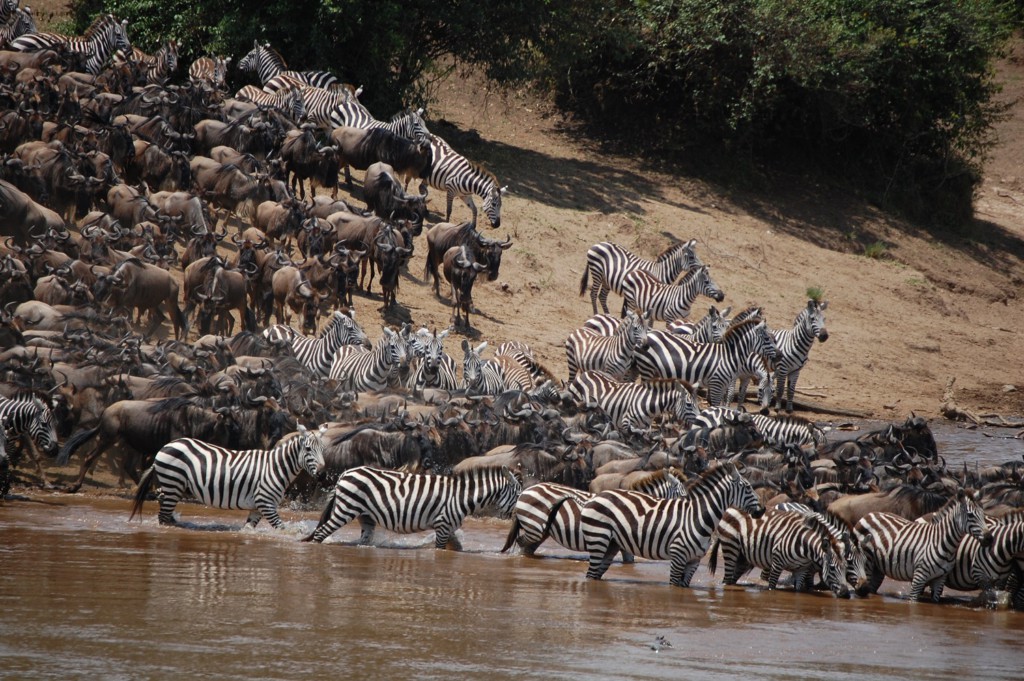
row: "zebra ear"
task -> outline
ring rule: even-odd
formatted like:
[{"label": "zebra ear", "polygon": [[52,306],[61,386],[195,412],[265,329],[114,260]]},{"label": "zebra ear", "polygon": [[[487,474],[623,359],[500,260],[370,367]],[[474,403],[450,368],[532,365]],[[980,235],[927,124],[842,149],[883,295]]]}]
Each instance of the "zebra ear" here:
[{"label": "zebra ear", "polygon": [[698,241],[695,239],[691,239],[686,243],[685,248],[689,249],[693,249]]},{"label": "zebra ear", "polygon": [[467,339],[463,339],[461,345],[461,347],[464,353],[469,354],[470,350],[469,344]]},{"label": "zebra ear", "polygon": [[473,350],[477,354],[481,354],[487,347],[487,341],[484,341]]},{"label": "zebra ear", "polygon": [[819,310],[824,311],[828,306],[828,301],[827,300],[823,301],[819,304]]},{"label": "zebra ear", "polygon": [[307,431],[306,427],[300,423],[300,424],[297,425],[297,432],[301,435],[306,433]]}]

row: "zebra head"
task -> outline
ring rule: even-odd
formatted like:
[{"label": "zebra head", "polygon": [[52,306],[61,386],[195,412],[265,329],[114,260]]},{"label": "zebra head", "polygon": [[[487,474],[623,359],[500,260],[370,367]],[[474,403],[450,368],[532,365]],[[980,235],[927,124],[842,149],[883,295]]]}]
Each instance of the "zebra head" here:
[{"label": "zebra head", "polygon": [[383,362],[388,365],[394,367],[399,367],[406,356],[405,347],[405,343],[399,334],[386,327],[382,327],[383,334],[381,338],[378,342],[383,354]]},{"label": "zebra head", "polygon": [[754,353],[759,355],[769,361],[774,360],[778,355],[778,347],[775,338],[769,331],[765,322],[761,321],[755,326],[753,331]]},{"label": "zebra head", "polygon": [[709,327],[710,342],[720,342],[727,329],[728,329],[731,321],[729,317],[731,310],[731,305],[721,312],[715,306],[711,306],[708,311],[707,320]]},{"label": "zebra head", "polygon": [[422,349],[422,361],[423,371],[425,375],[432,378],[437,377],[441,365],[444,352],[443,345],[444,338],[448,336],[449,330],[445,329],[440,334],[435,331],[431,336],[425,329],[421,329],[418,333],[418,342]]},{"label": "zebra head", "polygon": [[645,349],[648,345],[648,331],[650,328],[650,317],[647,311],[642,316],[636,314],[631,310],[628,311],[626,320],[623,325],[625,334],[631,347],[637,351]]},{"label": "zebra head", "polygon": [[127,20],[123,20],[119,23],[115,20],[111,25],[111,39],[114,50],[122,50],[129,53],[132,49],[130,42],[127,36]]},{"label": "zebra head", "polygon": [[803,323],[806,329],[810,332],[812,336],[817,338],[819,342],[823,342],[827,341],[829,335],[825,325],[824,310],[827,309],[828,301],[819,302],[814,300],[809,300],[803,316]]},{"label": "zebra head", "polygon": [[340,315],[340,324],[343,329],[344,340],[344,344],[355,345],[360,345],[367,348],[373,347],[368,337],[365,332],[354,319],[353,317],[337,310],[334,314],[336,318]]},{"label": "zebra head", "polygon": [[706,296],[718,302],[724,300],[725,294],[710,277],[710,267],[706,265],[701,265],[697,271],[697,278],[698,293]]},{"label": "zebra head", "polygon": [[957,527],[976,539],[985,547],[989,546],[992,542],[992,536],[986,527],[984,511],[978,501],[975,494],[961,489],[957,495],[957,500],[955,510]]},{"label": "zebra head", "polygon": [[721,483],[725,485],[725,499],[727,506],[736,508],[749,514],[756,519],[762,517],[765,510],[748,480],[742,476],[738,468],[732,464],[723,464],[729,467]]},{"label": "zebra head", "polygon": [[475,348],[470,347],[468,340],[463,339],[462,344],[462,348],[464,353],[463,368],[463,387],[466,389],[472,389],[476,387],[482,379],[482,366],[483,362],[480,355],[487,346],[487,342],[485,341]]},{"label": "zebra head", "polygon": [[299,457],[304,469],[316,479],[325,466],[324,454],[325,448],[323,437],[327,430],[327,425],[323,424],[316,430],[307,430],[303,425],[299,424],[297,429],[300,442],[299,447]]},{"label": "zebra head", "polygon": [[501,220],[500,215],[501,210],[502,196],[507,190],[507,186],[501,188],[494,182],[484,198],[483,205],[483,209],[489,220],[492,228],[496,229],[500,227]]},{"label": "zebra head", "polygon": [[835,596],[842,598],[849,598],[850,594],[846,579],[847,566],[842,551],[842,547],[831,541],[830,536],[822,542],[823,552],[821,559],[821,569],[822,579],[828,586]]},{"label": "zebra head", "polygon": [[676,390],[676,400],[672,411],[676,420],[688,428],[694,424],[701,415],[696,405],[696,387],[690,385],[684,382],[679,382],[679,386]]},{"label": "zebra head", "polygon": [[33,398],[31,405],[35,410],[28,428],[29,434],[39,447],[46,453],[51,455],[56,453],[58,440],[52,412],[39,398]]},{"label": "zebra head", "polygon": [[238,70],[244,73],[257,72],[261,57],[266,51],[266,48],[257,41],[259,40],[254,40],[254,44],[253,49],[248,52],[237,64]]},{"label": "zebra head", "polygon": [[849,532],[844,532],[843,541],[844,558],[846,563],[845,576],[848,585],[854,588],[857,595],[863,597],[867,595],[869,590],[867,575],[867,555],[860,546],[853,539]]},{"label": "zebra head", "polygon": [[213,79],[215,87],[222,88],[226,85],[227,71],[232,58],[230,56],[225,58],[217,57],[214,60],[214,68]]},{"label": "zebra head", "polygon": [[501,466],[501,472],[502,482],[501,486],[498,490],[494,504],[494,507],[499,516],[504,519],[510,518],[514,511],[520,495],[523,489],[523,485],[521,479],[506,466]]}]

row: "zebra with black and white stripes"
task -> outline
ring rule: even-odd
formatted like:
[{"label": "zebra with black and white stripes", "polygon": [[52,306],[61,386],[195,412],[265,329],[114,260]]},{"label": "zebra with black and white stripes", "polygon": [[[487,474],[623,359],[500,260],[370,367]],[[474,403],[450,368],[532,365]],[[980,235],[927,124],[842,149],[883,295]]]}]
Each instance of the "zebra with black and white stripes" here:
[{"label": "zebra with black and white stripes", "polygon": [[474,348],[464,339],[461,346],[464,354],[462,388],[471,393],[479,395],[499,395],[509,390],[530,391],[534,386],[534,380],[528,368],[514,358],[501,353],[488,360],[482,359],[481,354],[487,347],[486,341]]},{"label": "zebra with black and white stripes", "polygon": [[[587,550],[582,536],[581,513],[582,506],[593,497],[593,493],[553,482],[542,482],[524,489],[517,502],[511,528],[501,552],[507,552],[514,542],[519,545],[524,555],[533,556],[540,544],[550,536],[559,544],[569,550],[583,552]],[[654,471],[632,484],[629,489],[655,498],[670,499],[686,496],[685,477],[673,468]]]},{"label": "zebra with black and white stripes", "polygon": [[634,270],[625,276],[622,283],[623,307],[623,314],[630,309],[639,314],[648,314],[652,320],[668,321],[687,317],[696,298],[702,294],[720,303],[724,298],[724,293],[711,278],[708,266],[702,265],[687,273],[678,285],[662,283],[649,272],[642,270]]},{"label": "zebra with black and white stripes", "polygon": [[794,502],[777,503],[771,511],[792,512],[807,516],[815,516],[841,547],[846,565],[845,575],[848,587],[854,590],[858,596],[867,596],[866,555],[852,535],[852,528],[841,518],[829,510],[818,511],[805,504]]},{"label": "zebra with black and white stripes", "polygon": [[633,366],[633,354],[646,345],[649,326],[649,317],[645,314],[638,315],[630,311],[611,335],[602,335],[585,326],[572,332],[565,341],[565,346],[570,382],[581,371],[600,371],[618,380],[624,379]]},{"label": "zebra with black and white stripes", "polygon": [[214,57],[204,56],[194,60],[189,69],[189,78],[192,83],[204,84],[216,90],[223,90],[226,85],[227,71],[231,61],[232,57]]},{"label": "zebra with black and white stripes", "polygon": [[392,532],[409,533],[431,530],[436,532],[435,545],[438,550],[450,546],[456,550],[463,549],[456,533],[467,516],[485,510],[494,509],[501,518],[509,517],[522,490],[522,481],[506,467],[476,469],[452,476],[428,474],[420,475],[363,466],[347,470],[339,476],[332,495],[313,533],[303,540],[320,543],[350,521],[358,517],[361,527],[360,544],[371,543],[375,528],[379,525]]},{"label": "zebra with black and white stripes", "polygon": [[731,322],[729,315],[731,311],[731,306],[720,312],[715,306],[710,306],[707,314],[695,323],[680,319],[669,321],[666,326],[667,330],[678,335],[684,336],[695,342],[708,343],[719,342],[729,327]]},{"label": "zebra with black and white stripes", "polygon": [[445,222],[450,221],[454,199],[458,197],[472,210],[472,224],[476,226],[478,213],[472,196],[480,196],[483,200],[483,212],[487,217],[491,227],[496,229],[500,227],[502,197],[508,186],[502,187],[493,173],[466,158],[452,149],[446,141],[435,135],[430,135],[432,158],[428,174],[420,187],[420,193],[425,195],[427,185],[438,190],[446,192],[446,205]]},{"label": "zebra with black and white stripes", "polygon": [[825,324],[824,312],[827,308],[828,301],[821,302],[811,299],[797,316],[792,329],[777,329],[771,331],[778,348],[778,354],[774,361],[774,368],[776,385],[775,398],[777,408],[782,409],[784,387],[786,401],[785,410],[792,413],[794,395],[798,378],[801,370],[808,360],[809,353],[815,339],[822,343],[828,340],[828,334]]},{"label": "zebra with black and white stripes", "polygon": [[282,74],[312,86],[327,89],[336,89],[342,87],[337,77],[330,73],[322,71],[296,71],[288,70],[286,62],[278,52],[270,47],[269,43],[264,44],[254,41],[254,46],[238,63],[238,69],[244,73],[254,73],[261,84],[265,84],[273,78]]},{"label": "zebra with black and white stripes", "polygon": [[0,24],[4,24],[8,22],[18,9],[20,0],[0,0]]},{"label": "zebra with black and white stripes", "polygon": [[[985,546],[967,534],[961,541],[957,549],[953,567],[946,580],[946,586],[960,591],[989,590],[1005,586],[1008,580],[1024,564],[1024,512],[1019,511],[999,518],[986,518],[987,529],[991,534],[991,543]],[[1012,596],[1017,598],[1022,586],[1018,583]]]},{"label": "zebra with black and white stripes", "polygon": [[[760,355],[752,353],[742,359],[737,369],[736,378],[730,385],[726,397],[725,404],[732,404],[735,399],[738,407],[746,404],[749,382],[754,381],[757,387],[757,403],[762,409],[770,406],[773,396],[773,375],[770,362]],[[737,379],[739,384],[737,389]]]},{"label": "zebra with black and white stripes", "polygon": [[62,45],[69,51],[88,55],[84,67],[87,73],[97,76],[108,59],[118,50],[128,52],[132,49],[126,33],[127,20],[119,22],[112,14],[105,14],[96,18],[86,31],[82,37],[70,37],[62,34],[47,32],[26,34],[14,39],[7,48],[13,51],[30,52]]},{"label": "zebra with black and white stripes", "polygon": [[398,371],[403,359],[402,344],[398,333],[386,327],[382,327],[382,335],[369,351],[357,345],[342,345],[336,352],[329,373],[329,378],[338,381],[338,390],[363,391],[381,391],[387,389],[393,377]]},{"label": "zebra with black and white stripes", "polygon": [[710,550],[708,566],[711,574],[715,574],[719,550],[722,555],[724,566],[723,584],[735,585],[740,577],[755,566],[767,571],[766,579],[768,590],[776,590],[781,572],[788,571],[794,573],[794,591],[806,591],[812,586],[814,573],[820,572],[825,582],[836,597],[849,598],[849,590],[846,581],[846,563],[844,547],[836,540],[817,514],[804,514],[787,511],[771,513],[756,519],[744,512],[734,509],[727,509],[717,527],[718,537]]},{"label": "zebra with black and white stripes", "polygon": [[[5,432],[8,452],[7,459],[11,460],[12,442],[21,437],[29,448],[38,473],[44,484],[48,484],[39,454],[39,450],[49,455],[56,454],[58,439],[52,411],[42,400],[33,395],[24,395],[12,398],[0,396],[0,428]],[[1,489],[0,497],[7,493],[7,489]],[[9,487],[9,479],[5,484]]]},{"label": "zebra with black and white stripes", "polygon": [[597,315],[597,302],[599,297],[604,312],[609,313],[607,301],[609,290],[621,295],[624,278],[633,270],[642,270],[649,273],[662,283],[671,283],[681,275],[704,265],[695,253],[696,239],[684,242],[678,242],[667,248],[653,261],[638,256],[623,247],[611,242],[602,242],[591,246],[587,253],[587,265],[581,279],[579,296],[583,296],[589,285],[593,311]]},{"label": "zebra with black and white stripes", "polygon": [[443,340],[450,334],[448,329],[442,330],[439,334],[436,330],[432,334],[422,328],[417,334],[422,350],[418,364],[410,377],[409,388],[416,394],[421,394],[424,389],[431,388],[452,391],[459,389],[458,372],[456,361],[444,351]]},{"label": "zebra with black and white stripes", "polygon": [[756,317],[737,324],[733,323],[718,343],[696,343],[672,333],[654,330],[648,333],[647,346],[635,354],[636,366],[641,377],[646,379],[661,378],[672,378],[681,379],[693,384],[699,383],[705,387],[709,404],[715,406],[723,404],[729,389],[746,357],[752,353],[773,358],[776,352],[773,338],[768,332],[764,321]]},{"label": "zebra with black and white stripes", "polygon": [[12,3],[7,3],[2,7],[6,9],[10,4],[14,5],[13,13],[6,14],[6,18],[0,18],[0,49],[7,49],[9,43],[20,36],[37,32],[37,27],[30,8],[17,8],[17,0]]},{"label": "zebra with black and white stripes", "polygon": [[245,85],[235,95],[236,99],[249,101],[259,106],[273,108],[283,113],[296,123],[301,122],[306,116],[307,109],[302,93],[298,87],[279,90],[273,94],[268,93],[253,85]]},{"label": "zebra with black and white stripes", "polygon": [[688,427],[698,417],[694,387],[682,380],[654,380],[637,383],[617,381],[603,372],[585,371],[579,373],[567,386],[568,391],[581,406],[599,406],[619,429],[632,430],[642,430],[648,428],[657,414],[668,413],[678,422]]},{"label": "zebra with black and white stripes", "polygon": [[581,512],[582,532],[589,556],[587,579],[601,579],[618,549],[640,557],[657,560],[670,560],[670,584],[687,588],[703,556],[707,551],[717,525],[727,508],[734,507],[758,517],[764,510],[750,484],[730,462],[705,471],[687,490],[687,495],[681,499],[659,500],[630,491],[615,490],[600,493],[585,504]]},{"label": "zebra with black and white stripes", "polygon": [[127,50],[118,49],[114,54],[113,59],[114,66],[126,66],[137,73],[141,82],[147,84],[164,85],[173,73],[177,70],[178,60],[178,49],[176,41],[171,40],[161,46],[155,55],[147,54],[137,47]]},{"label": "zebra with black and white stripes", "polygon": [[930,520],[911,521],[893,513],[873,512],[860,519],[854,527],[854,535],[868,557],[869,590],[875,593],[886,576],[911,583],[908,599],[912,601],[920,600],[926,585],[930,587],[933,602],[939,602],[948,574],[953,570],[957,549],[966,534],[985,545],[991,542],[991,533],[986,529],[984,512],[974,496],[961,489],[954,498]]},{"label": "zebra with black and white stripes", "polygon": [[284,438],[270,450],[232,450],[191,438],[178,439],[162,447],[156,456],[154,463],[143,475],[136,493],[130,519],[141,513],[142,507],[154,484],[159,488],[159,524],[175,524],[174,511],[179,501],[187,496],[195,497],[203,504],[224,509],[250,509],[246,524],[254,526],[264,517],[276,529],[283,525],[278,510],[287,488],[303,469],[315,478],[324,467],[324,443],[322,437],[326,429],[325,425],[316,430],[308,430],[300,424],[297,433]]},{"label": "zebra with black and white stripes", "polygon": [[340,311],[335,311],[327,324],[316,338],[302,335],[290,327],[275,325],[264,330],[263,334],[268,340],[283,339],[290,341],[296,359],[316,375],[328,377],[338,349],[347,345],[370,347],[368,339],[364,331],[351,316]]}]

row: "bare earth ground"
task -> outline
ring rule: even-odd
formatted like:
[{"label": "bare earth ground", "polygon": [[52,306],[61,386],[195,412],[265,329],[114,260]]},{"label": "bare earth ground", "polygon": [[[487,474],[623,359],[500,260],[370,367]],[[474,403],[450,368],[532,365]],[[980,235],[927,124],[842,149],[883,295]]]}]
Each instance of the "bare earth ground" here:
[{"label": "bare earth ground", "polygon": [[[569,133],[558,114],[525,92],[501,96],[464,74],[440,86],[437,104],[427,112],[432,128],[468,157],[489,167],[510,190],[503,203],[501,236],[510,234],[515,244],[504,259],[499,283],[479,282],[473,298],[483,314],[470,319],[480,338],[495,343],[510,339],[526,341],[552,370],[565,377],[564,338],[591,314],[589,295],[577,297],[588,246],[609,239],[651,258],[676,239],[698,238],[698,251],[735,310],[755,303],[763,306],[773,327],[789,326],[805,302],[808,286],[822,286],[827,293],[829,341],[815,345],[800,380],[804,400],[888,419],[914,412],[935,418],[947,377],[955,376],[959,405],[980,413],[1024,414],[1024,376],[1020,359],[1024,344],[1024,170],[1021,159],[1024,148],[1024,105],[1016,104],[998,131],[999,137],[977,205],[978,221],[967,238],[931,237],[809,177],[775,180],[775,194],[757,196],[721,190],[697,180],[650,171],[638,160],[609,155]],[[446,327],[450,316],[424,288],[406,279],[398,297],[417,323]],[[1007,99],[1016,103],[1024,89],[1024,68],[1012,57],[999,66]],[[863,256],[863,245],[878,241],[888,245],[884,259]],[[444,198],[431,193],[432,212],[444,211]],[[469,211],[456,201],[453,219],[465,219]],[[418,251],[410,271],[419,276],[423,256]],[[700,299],[693,312],[698,315],[710,301]],[[614,313],[622,300],[613,294],[609,302]],[[1017,385],[1016,392],[1003,392],[1004,385]]]}]

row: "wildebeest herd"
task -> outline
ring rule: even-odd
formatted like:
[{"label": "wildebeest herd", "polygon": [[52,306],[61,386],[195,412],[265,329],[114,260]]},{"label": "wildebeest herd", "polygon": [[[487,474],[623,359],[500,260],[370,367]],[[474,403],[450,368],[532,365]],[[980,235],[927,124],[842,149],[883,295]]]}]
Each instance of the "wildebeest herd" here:
[{"label": "wildebeest herd", "polygon": [[[522,342],[461,342],[461,363],[444,350],[449,334],[469,327],[475,277],[495,278],[510,241],[479,233],[473,196],[481,197],[488,224],[499,227],[502,190],[494,176],[429,131],[420,111],[402,111],[385,124],[359,103],[359,91],[326,72],[289,70],[272,47],[257,42],[233,69],[258,79],[231,97],[224,89],[232,58],[204,57],[178,79],[177,46],[169,41],[152,57],[131,46],[126,23],[103,14],[81,38],[37,32],[31,12],[13,0],[0,0],[0,153],[0,232],[6,235],[0,259],[0,391],[0,492],[6,495],[25,452],[32,454],[39,484],[50,486],[42,455],[83,460],[67,491],[78,491],[101,456],[116,447],[121,484],[137,483],[133,517],[158,489],[160,523],[173,523],[180,499],[250,511],[249,521],[282,525],[276,509],[287,496],[325,507],[310,540],[321,541],[355,518],[367,542],[378,525],[395,532],[435,530],[437,547],[460,546],[456,532],[467,514],[489,512],[513,519],[506,546],[532,555],[547,538],[589,555],[588,577],[600,580],[616,555],[670,561],[670,583],[686,587],[707,552],[713,571],[721,559],[727,584],[760,567],[771,589],[790,571],[798,590],[813,588],[817,578],[838,597],[875,591],[885,576],[910,582],[915,601],[927,585],[937,601],[945,584],[960,590],[1008,589],[1023,607],[1024,524],[1021,462],[981,469],[948,470],[923,419],[918,417],[833,443],[813,421],[768,412],[770,405],[792,412],[796,383],[815,340],[826,341],[826,301],[810,298],[789,327],[771,329],[763,308],[717,309],[691,319],[698,296],[725,300],[691,239],[670,245],[653,261],[610,242],[589,249],[579,294],[590,291],[594,314],[565,339],[568,380],[560,379]],[[426,229],[426,271],[438,296],[442,274],[451,287],[453,326],[442,330],[377,324],[373,341],[354,317],[353,294],[368,298],[377,269],[385,312],[397,304],[398,283],[427,221],[427,187],[446,192],[446,219]],[[342,168],[351,191],[350,167],[363,171],[364,208],[336,197]],[[472,209],[471,221],[449,223],[456,196]],[[749,381],[756,381],[758,413],[743,411]],[[609,291],[624,297],[621,315],[608,314]]]}]

